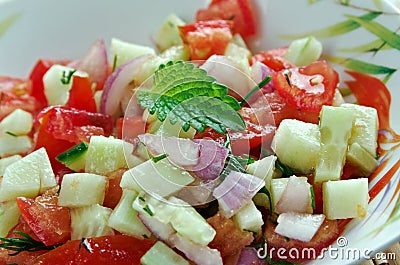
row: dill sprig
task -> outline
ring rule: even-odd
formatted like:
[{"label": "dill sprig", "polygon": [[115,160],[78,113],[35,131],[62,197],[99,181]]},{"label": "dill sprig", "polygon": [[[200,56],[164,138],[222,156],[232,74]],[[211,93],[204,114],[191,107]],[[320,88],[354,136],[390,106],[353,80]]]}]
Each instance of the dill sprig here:
[{"label": "dill sprig", "polygon": [[27,234],[23,232],[17,231],[14,233],[23,236],[20,238],[6,238],[0,237],[0,241],[4,242],[0,244],[0,248],[3,248],[7,250],[13,251],[14,252],[7,255],[11,256],[15,256],[24,251],[30,252],[34,252],[44,250],[51,250],[56,248],[62,244],[60,243],[48,246],[46,246],[43,242],[37,241]]}]

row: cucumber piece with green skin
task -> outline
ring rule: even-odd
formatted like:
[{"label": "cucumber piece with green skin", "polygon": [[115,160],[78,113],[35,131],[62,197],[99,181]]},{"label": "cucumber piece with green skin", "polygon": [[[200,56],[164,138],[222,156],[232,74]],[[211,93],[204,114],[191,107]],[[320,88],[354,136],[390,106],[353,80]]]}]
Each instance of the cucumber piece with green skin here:
[{"label": "cucumber piece with green skin", "polygon": [[153,246],[153,247],[149,249],[141,259],[141,264],[146,265],[189,265],[190,263],[165,244],[160,241],[157,241]]},{"label": "cucumber piece with green skin", "polygon": [[169,14],[165,19],[161,27],[154,33],[153,38],[155,42],[157,47],[160,51],[164,51],[166,49],[171,47],[172,46],[180,45],[182,44],[182,40],[180,36],[178,26],[181,26],[185,24],[185,22],[175,14]]},{"label": "cucumber piece with green skin", "polygon": [[253,201],[250,201],[250,202],[242,207],[233,217],[233,221],[243,230],[251,231],[256,233],[260,231],[264,223],[263,221],[261,212],[258,210]]},{"label": "cucumber piece with green skin", "polygon": [[350,108],[327,106],[323,106],[320,115],[320,123],[321,145],[319,158],[317,160],[315,172],[315,182],[322,182],[330,180],[339,180],[342,173],[343,167],[345,162],[348,143],[351,133],[354,116],[354,110]]},{"label": "cucumber piece with green skin", "polygon": [[115,61],[114,62],[115,68],[117,68],[123,64],[139,56],[147,54],[155,55],[155,51],[153,48],[146,46],[139,45],[127,42],[117,38],[112,38],[111,43],[110,52],[111,50],[111,56]]},{"label": "cucumber piece with green skin", "polygon": [[80,172],[80,171],[85,169],[86,159],[86,153],[88,149],[88,145],[86,142],[82,142],[78,144],[69,149],[62,153],[57,156],[56,159],[57,160],[72,170],[76,172]]},{"label": "cucumber piece with green skin", "polygon": [[308,65],[313,62],[317,61],[320,57],[322,53],[322,45],[314,36],[310,36],[305,38],[295,40],[290,44],[288,49],[285,55],[285,59],[293,63],[298,66],[304,66]]}]

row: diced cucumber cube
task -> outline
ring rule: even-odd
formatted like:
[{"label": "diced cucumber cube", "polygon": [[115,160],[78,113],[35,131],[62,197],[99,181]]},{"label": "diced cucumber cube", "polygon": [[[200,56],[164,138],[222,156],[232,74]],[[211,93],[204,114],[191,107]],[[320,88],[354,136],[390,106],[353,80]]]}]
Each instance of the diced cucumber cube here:
[{"label": "diced cucumber cube", "polygon": [[341,107],[350,108],[354,110],[355,117],[353,123],[352,131],[351,136],[349,140],[349,144],[358,143],[362,147],[368,151],[372,156],[376,155],[377,144],[378,132],[378,118],[377,111],[375,108],[354,104],[346,103],[341,105]]},{"label": "diced cucumber cube", "polygon": [[11,229],[16,225],[17,225],[19,219],[20,213],[16,200],[11,200],[13,201],[4,202],[0,203],[0,237],[6,237]]},{"label": "diced cucumber cube", "polygon": [[194,181],[194,178],[186,171],[172,164],[166,159],[155,162],[151,159],[125,172],[122,177],[120,185],[123,189],[130,189],[139,192],[143,190],[153,195],[161,197],[165,197],[176,192]]},{"label": "diced cucumber cube", "polygon": [[175,197],[172,197],[167,201],[172,204],[176,209],[170,221],[173,227],[179,234],[188,239],[200,245],[205,246],[212,241],[216,234],[216,232],[212,226],[196,211],[194,207],[191,206],[185,202]]},{"label": "diced cucumber cube", "polygon": [[177,121],[175,124],[171,124],[168,117],[160,124],[160,125],[156,132],[153,134],[162,136],[167,137],[176,136],[174,137],[193,139],[195,134],[196,134],[196,130],[194,128],[190,127],[188,131],[186,131],[182,130],[182,126]]},{"label": "diced cucumber cube", "polygon": [[58,203],[60,206],[71,207],[80,207],[87,206],[95,204],[102,204],[104,199],[106,186],[107,182],[106,177],[94,174],[88,173],[72,173],[63,175]]},{"label": "diced cucumber cube", "polygon": [[298,66],[304,66],[308,65],[313,62],[317,61],[320,57],[322,53],[322,43],[312,36],[308,37],[295,40],[290,44],[288,49],[285,55],[285,59],[293,63]]},{"label": "diced cucumber cube", "polygon": [[250,74],[250,67],[249,60],[251,57],[251,53],[247,48],[243,47],[240,46],[231,41],[232,42],[229,42],[225,50],[224,55],[228,57],[237,63],[237,65],[241,71],[242,71],[246,74]]},{"label": "diced cucumber cube", "polygon": [[[255,205],[263,207],[266,209],[272,210],[270,208],[270,200],[268,196],[264,193],[257,193],[252,199]],[[271,198],[272,200],[272,197]]]},{"label": "diced cucumber cube", "polygon": [[90,206],[71,209],[71,240],[78,240],[84,238],[89,238],[96,237],[113,235],[115,234],[112,228],[107,225],[109,217],[112,211],[112,209],[96,204]]},{"label": "diced cucumber cube", "polygon": [[366,150],[357,143],[352,143],[348,148],[346,158],[349,163],[358,167],[359,167],[359,172],[360,176],[369,176],[375,169],[378,165],[378,161]]},{"label": "diced cucumber cube", "polygon": [[149,54],[155,55],[156,54],[153,48],[146,46],[139,45],[127,42],[117,38],[112,38],[110,47],[111,57],[115,60],[116,57],[115,67],[117,68],[123,64],[137,57],[142,55]]},{"label": "diced cucumber cube", "polygon": [[308,123],[293,119],[285,119],[280,124],[273,139],[271,146],[280,161],[291,168],[300,173],[310,173],[315,167],[320,150],[320,132],[317,124]]},{"label": "diced cucumber cube", "polygon": [[15,162],[16,162],[22,158],[22,156],[18,155],[12,155],[14,156],[5,157],[0,159],[0,176],[3,176],[6,168],[8,166]]},{"label": "diced cucumber cube", "polygon": [[72,68],[65,66],[55,64],[44,74],[43,78],[44,92],[47,99],[49,105],[64,105],[68,102],[70,90],[71,90],[74,76],[88,77],[88,74],[86,72],[78,71]]},{"label": "diced cucumber cube", "polygon": [[28,152],[32,147],[32,143],[31,139],[27,136],[26,135],[18,136],[5,135],[0,137],[0,157],[12,155],[17,154],[23,154]]},{"label": "diced cucumber cube", "polygon": [[96,104],[96,108],[97,112],[100,112],[101,97],[102,97],[103,90],[98,90],[94,92],[94,97],[93,95]]},{"label": "diced cucumber cube", "polygon": [[323,106],[321,111],[320,118],[321,147],[319,157],[317,160],[315,174],[315,182],[322,182],[330,180],[339,180],[342,174],[342,170],[345,162],[347,147],[351,133],[354,116],[354,112],[351,108],[327,106]]},{"label": "diced cucumber cube", "polygon": [[57,160],[62,163],[69,168],[76,172],[79,172],[85,169],[86,159],[86,155],[88,148],[88,144],[85,142],[81,142],[62,153],[57,156],[56,159]]},{"label": "diced cucumber cube", "polygon": [[249,164],[246,168],[247,172],[255,176],[264,180],[265,182],[265,187],[269,190],[270,190],[272,177],[274,172],[275,166],[275,162],[277,158],[276,156],[271,155],[256,161],[253,163]]},{"label": "diced cucumber cube", "polygon": [[114,229],[124,234],[139,237],[150,237],[151,234],[138,217],[138,212],[132,208],[133,201],[134,201],[138,194],[138,193],[132,190],[125,189],[120,200],[118,204],[113,211],[108,221],[108,225]]},{"label": "diced cucumber cube", "polygon": [[324,182],[322,187],[323,197],[323,211],[328,219],[338,219],[355,218],[357,217],[364,218],[367,213],[369,196],[368,191],[368,178],[361,178],[359,179],[353,179],[333,181]]},{"label": "diced cucumber cube", "polygon": [[33,123],[33,119],[32,114],[28,112],[21,109],[16,109],[11,113],[4,118],[0,123],[0,136],[4,136],[5,134],[10,133],[16,135],[22,135],[27,134],[31,131]]},{"label": "diced cucumber cube", "polygon": [[165,244],[160,241],[157,241],[145,254],[140,260],[142,265],[188,265],[191,264],[187,261],[181,256],[174,251]]},{"label": "diced cucumber cube", "polygon": [[174,46],[182,44],[182,40],[180,36],[178,26],[182,26],[186,23],[175,14],[169,14],[165,19],[161,27],[154,33],[153,38],[156,43],[157,48],[161,51],[162,51],[172,46]]},{"label": "diced cucumber cube", "polygon": [[250,201],[249,203],[244,206],[233,216],[233,220],[242,230],[246,230],[258,233],[260,231],[263,224],[264,224],[261,212],[257,209],[253,201]]},{"label": "diced cucumber cube", "polygon": [[56,186],[55,178],[47,153],[44,148],[40,148],[8,166],[5,170],[0,188],[0,202],[16,199],[17,197],[22,196],[32,198],[36,197],[38,194],[43,192],[49,188]]},{"label": "diced cucumber cube", "polygon": [[133,145],[120,139],[115,138],[111,137],[97,136],[92,136],[90,140],[89,147],[86,156],[85,172],[97,174],[104,175],[115,170],[128,167],[127,162],[125,158],[125,154],[132,154],[133,150]]}]

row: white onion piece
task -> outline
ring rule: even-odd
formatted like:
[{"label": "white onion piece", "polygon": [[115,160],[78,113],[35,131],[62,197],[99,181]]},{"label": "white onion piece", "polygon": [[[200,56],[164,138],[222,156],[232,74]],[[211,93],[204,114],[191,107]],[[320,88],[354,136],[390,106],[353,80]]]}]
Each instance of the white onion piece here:
[{"label": "white onion piece", "polygon": [[[272,75],[276,72],[264,64],[258,61],[251,66],[251,76],[256,85],[257,84],[258,84],[268,76]],[[263,93],[268,93],[272,92],[276,89],[275,88],[272,82],[268,82],[262,89]]]},{"label": "white onion piece", "polygon": [[199,157],[200,145],[196,143],[189,139],[180,138],[171,136],[172,137],[166,137],[149,134],[144,134],[137,136],[143,144],[144,143],[153,155],[167,154],[169,159],[173,164],[178,165],[184,167],[194,166],[198,163]]},{"label": "white onion piece", "polygon": [[199,67],[206,70],[208,75],[214,77],[217,81],[217,82],[225,85],[242,97],[244,97],[250,90],[249,81],[250,77],[243,73],[237,65],[233,60],[225,56],[219,55],[213,55],[207,59],[207,61]]},{"label": "white onion piece", "polygon": [[286,187],[276,205],[276,211],[280,213],[292,212],[305,213],[311,213],[313,212],[310,193],[310,185],[305,178],[300,178],[295,176],[291,176],[286,186]]},{"label": "white onion piece", "polygon": [[143,63],[153,57],[150,55],[142,55],[131,60],[122,65],[113,72],[108,78],[105,83],[101,100],[100,109],[101,113],[112,115],[114,115],[118,109],[122,98],[124,94],[124,90],[127,88],[134,78],[140,71]]},{"label": "white onion piece", "polygon": [[248,264],[255,265],[262,265],[266,264],[266,261],[259,258],[257,254],[257,250],[254,248],[250,247],[246,247],[241,250],[239,258],[236,264],[237,265],[250,265]]},{"label": "white onion piece", "polygon": [[170,246],[176,248],[186,255],[186,257],[193,262],[198,265],[223,265],[223,261],[220,253],[217,249],[212,249],[206,246],[202,246],[193,242],[193,241],[184,238],[178,234],[173,234],[169,239],[172,245]]},{"label": "white onion piece", "polygon": [[322,214],[315,215],[309,214],[295,213],[289,212],[291,213],[284,213],[280,214],[277,220],[278,224],[276,228],[275,227],[275,232],[280,235],[293,239],[299,240],[305,242],[309,242],[313,237],[320,227],[326,217]]},{"label": "white onion piece", "polygon": [[191,169],[200,179],[205,180],[213,180],[217,178],[222,171],[224,167],[225,161],[227,157],[229,152],[228,148],[227,148],[212,140],[202,139],[194,139],[193,142],[200,144],[200,153],[198,163]]},{"label": "white onion piece", "polygon": [[248,203],[257,192],[259,190],[265,185],[265,181],[252,175],[244,173],[236,172],[232,171],[229,174],[218,187],[214,189],[213,195],[218,201],[220,209],[225,217],[229,218],[238,212],[241,207]]},{"label": "white onion piece", "polygon": [[142,222],[147,229],[159,240],[163,241],[169,245],[171,245],[169,238],[176,232],[173,228],[170,223],[164,223],[160,221],[146,213],[140,212],[139,211],[138,216],[138,217]]},{"label": "white onion piece", "polygon": [[107,78],[109,69],[108,66],[107,54],[106,47],[103,39],[97,41],[92,45],[84,56],[80,59],[76,61],[71,62],[68,66],[78,70],[84,71],[84,72],[88,73],[91,81],[101,85],[103,85]]}]

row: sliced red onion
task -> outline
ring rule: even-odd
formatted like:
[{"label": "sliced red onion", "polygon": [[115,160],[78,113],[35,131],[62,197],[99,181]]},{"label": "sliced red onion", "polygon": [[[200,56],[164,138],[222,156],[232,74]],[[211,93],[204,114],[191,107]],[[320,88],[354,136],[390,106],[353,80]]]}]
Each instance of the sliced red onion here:
[{"label": "sliced red onion", "polygon": [[105,114],[114,115],[117,111],[124,93],[124,91],[129,85],[137,74],[139,73],[144,62],[145,62],[154,56],[151,55],[142,55],[131,60],[122,65],[113,72],[108,78],[105,83],[101,100],[100,107],[100,111]]},{"label": "sliced red onion", "polygon": [[306,178],[300,178],[295,176],[291,176],[286,186],[286,187],[276,205],[276,211],[280,213],[292,212],[305,213],[313,213],[310,191],[310,184],[308,183]]},{"label": "sliced red onion", "polygon": [[191,241],[183,237],[178,234],[173,234],[169,239],[172,245],[170,246],[176,248],[186,255],[186,257],[193,262],[198,265],[223,265],[222,257],[219,251],[215,249],[212,249],[206,246],[202,246]]},{"label": "sliced red onion", "polygon": [[232,171],[214,191],[213,195],[218,201],[220,209],[225,217],[229,218],[238,212],[241,207],[248,203],[257,192],[260,189],[265,185],[265,181],[252,175],[244,173],[236,172]]},{"label": "sliced red onion", "polygon": [[212,140],[202,139],[194,139],[193,142],[200,144],[200,153],[198,163],[191,169],[200,179],[205,180],[212,180],[217,179],[224,167],[225,161],[227,157],[229,152],[228,148],[227,148]]},{"label": "sliced red onion", "polygon": [[[276,72],[264,64],[258,61],[251,66],[251,76],[256,85],[257,84],[258,84],[267,77],[272,75]],[[268,82],[261,90],[265,93],[269,93],[274,92],[275,88],[272,82]]]},{"label": "sliced red onion", "polygon": [[280,214],[277,220],[278,224],[276,228],[275,227],[275,232],[280,235],[293,239],[299,240],[305,242],[309,242],[313,237],[320,227],[326,217],[322,214],[315,215],[309,214],[295,213],[289,212],[291,213],[284,213]]},{"label": "sliced red onion", "polygon": [[176,137],[166,137],[150,134],[143,134],[138,136],[141,142],[145,144],[148,149],[155,155],[166,154],[168,155],[168,159],[174,164],[184,167],[194,166],[198,164],[199,156],[200,145],[196,143],[189,139],[180,138]]},{"label": "sliced red onion", "polygon": [[250,77],[241,71],[235,62],[231,59],[225,56],[219,55],[212,55],[204,64],[199,67],[207,71],[207,74],[215,78],[216,78],[217,82],[225,85],[242,97],[244,97],[250,90],[249,81]]},{"label": "sliced red onion", "polygon": [[259,258],[257,252],[256,248],[246,247],[241,250],[239,258],[236,264],[237,265],[262,265],[266,264],[266,261]]},{"label": "sliced red onion", "polygon": [[109,72],[108,64],[106,47],[103,39],[97,41],[92,45],[84,56],[80,59],[76,61],[71,62],[68,66],[78,70],[84,71],[84,72],[88,73],[91,81],[97,83],[98,86],[103,86],[104,83],[108,76],[108,70]]},{"label": "sliced red onion", "polygon": [[140,212],[138,214],[138,218],[141,220],[144,225],[157,239],[162,241],[169,245],[171,245],[169,238],[176,232],[173,228],[170,223],[164,223],[160,221],[146,213]]}]

